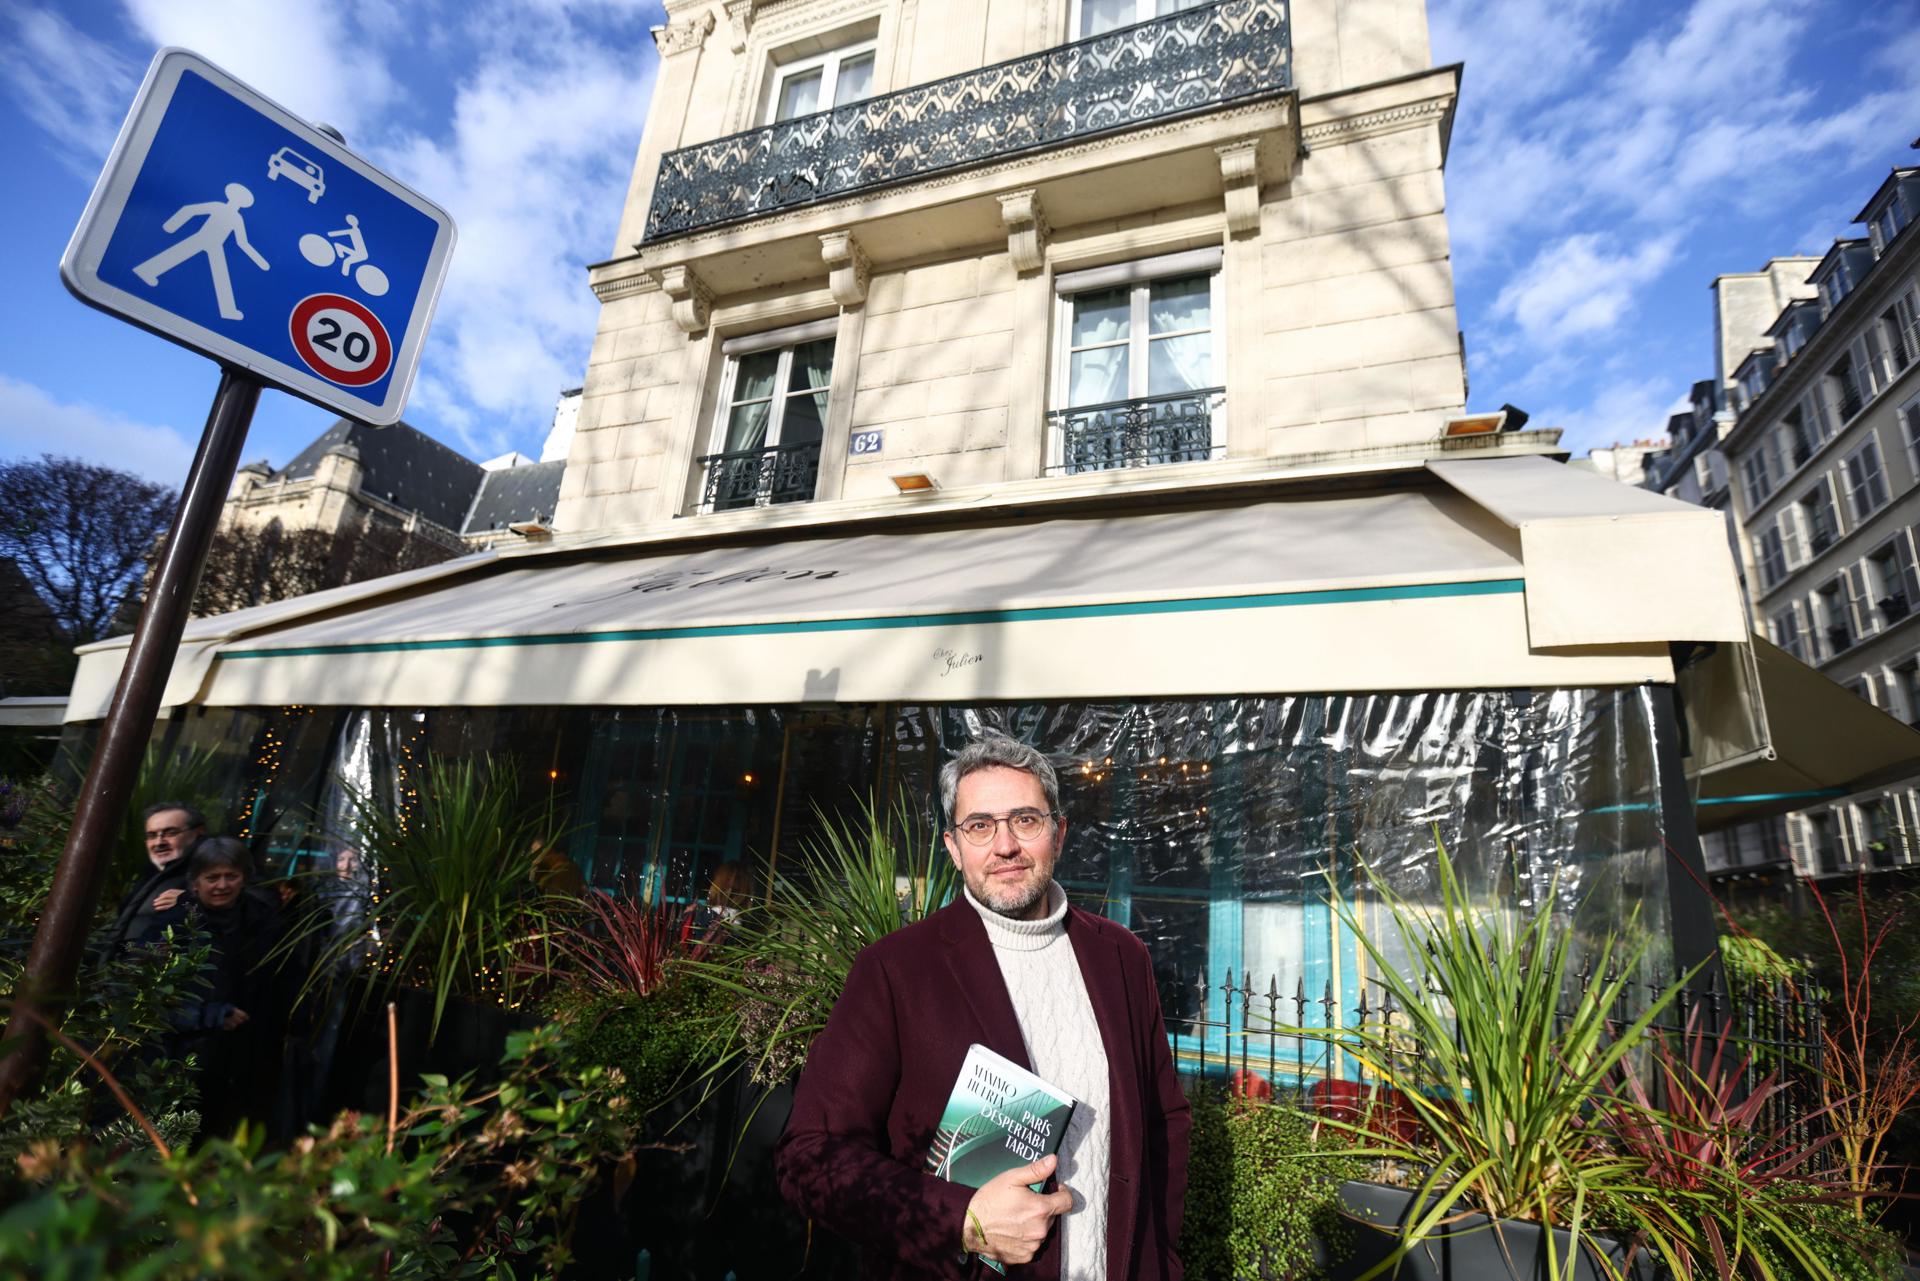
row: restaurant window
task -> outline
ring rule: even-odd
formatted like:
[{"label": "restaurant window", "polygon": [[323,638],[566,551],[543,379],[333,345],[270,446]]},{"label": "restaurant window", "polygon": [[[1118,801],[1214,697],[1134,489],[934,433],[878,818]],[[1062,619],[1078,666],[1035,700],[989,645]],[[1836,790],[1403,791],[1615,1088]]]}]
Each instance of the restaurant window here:
[{"label": "restaurant window", "polygon": [[1855,521],[1862,520],[1888,502],[1888,490],[1877,442],[1869,438],[1858,450],[1846,457],[1843,467],[1849,510]]},{"label": "restaurant window", "polygon": [[1823,811],[1804,815],[1808,842],[1808,864],[1814,875],[1834,874],[1843,870],[1845,859],[1832,811]]},{"label": "restaurant window", "polygon": [[1058,276],[1056,388],[1050,420],[1050,470],[1072,473],[1204,460],[1214,455],[1224,406],[1220,250],[1212,248]]},{"label": "restaurant window", "polygon": [[1859,820],[1858,833],[1865,859],[1871,866],[1878,868],[1891,868],[1899,861],[1899,840],[1890,812],[1890,806],[1886,798],[1876,798],[1857,805]]},{"label": "restaurant window", "polygon": [[711,437],[711,454],[698,460],[705,470],[701,509],[717,511],[808,501],[814,498],[831,381],[836,320],[829,319],[723,343],[726,360],[718,413]]},{"label": "restaurant window", "polygon": [[769,121],[774,122],[792,119],[864,99],[872,95],[877,42],[867,39],[787,62],[777,67],[769,99]]},{"label": "restaurant window", "polygon": [[1091,37],[1115,29],[1206,4],[1214,0],[1073,0],[1072,28],[1075,39]]}]

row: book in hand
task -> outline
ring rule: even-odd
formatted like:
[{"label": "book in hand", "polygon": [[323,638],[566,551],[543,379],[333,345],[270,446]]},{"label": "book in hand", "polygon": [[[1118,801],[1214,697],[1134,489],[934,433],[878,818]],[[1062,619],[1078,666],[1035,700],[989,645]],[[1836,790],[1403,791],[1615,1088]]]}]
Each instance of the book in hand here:
[{"label": "book in hand", "polygon": [[[928,1170],[940,1178],[978,1188],[999,1174],[1057,1152],[1076,1104],[1075,1099],[984,1045],[971,1044],[940,1121],[928,1157]],[[1006,1271],[1000,1263],[982,1256],[982,1261],[999,1273]],[[1043,1184],[1032,1184],[1037,1193]]]}]

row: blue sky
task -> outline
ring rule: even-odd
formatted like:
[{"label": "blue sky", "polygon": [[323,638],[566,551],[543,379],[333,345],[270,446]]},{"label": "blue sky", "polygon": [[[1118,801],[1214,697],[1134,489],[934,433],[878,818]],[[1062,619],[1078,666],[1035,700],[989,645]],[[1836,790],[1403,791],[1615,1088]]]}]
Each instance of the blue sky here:
[{"label": "blue sky", "polygon": [[[303,115],[340,126],[355,149],[453,212],[461,240],[407,413],[408,421],[476,457],[540,448],[557,391],[581,381],[597,313],[583,267],[609,255],[657,64],[648,28],[662,20],[658,4],[553,0],[348,0],[331,6],[268,0],[0,0],[0,131],[10,172],[0,226],[0,459],[53,450],[110,462],[178,484],[218,375],[209,362],[74,302],[57,281],[57,262],[148,60],[165,43],[193,48]],[[1907,145],[1920,131],[1920,2],[1860,6],[1839,0],[1701,0],[1638,4],[1588,0],[1431,0],[1435,60],[1467,63],[1447,178],[1456,278],[1476,408],[1518,403],[1541,425],[1563,426],[1576,450],[1654,433],[1694,379],[1712,375],[1707,284],[1717,272],[1755,269],[1773,254],[1822,251],[1893,165],[1920,161]],[[331,420],[324,411],[272,392],[264,397],[245,456],[283,463]]]}]

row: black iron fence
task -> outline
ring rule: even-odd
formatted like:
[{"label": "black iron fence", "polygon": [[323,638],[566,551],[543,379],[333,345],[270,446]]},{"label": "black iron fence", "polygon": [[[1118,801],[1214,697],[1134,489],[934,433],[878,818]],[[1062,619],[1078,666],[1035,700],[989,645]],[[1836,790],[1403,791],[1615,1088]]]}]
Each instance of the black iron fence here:
[{"label": "black iron fence", "polygon": [[711,512],[812,500],[816,489],[821,447],[818,440],[803,443],[729,452],[701,457],[698,462],[707,469],[701,506]]},{"label": "black iron fence", "polygon": [[[1289,985],[1274,975],[1261,982],[1229,970],[1217,984],[1206,975],[1161,977],[1162,1004],[1178,1067],[1184,1077],[1216,1080],[1243,1094],[1291,1096],[1313,1107],[1353,1097],[1382,1082],[1337,1044],[1341,1032],[1377,1032],[1389,1074],[1416,1067],[1428,1052],[1414,1036],[1392,992],[1377,982],[1360,983],[1357,997],[1343,999],[1329,981],[1314,991],[1299,977]],[[1723,1029],[1722,1068],[1738,1077],[1737,1098],[1749,1098],[1772,1078],[1783,1088],[1768,1095],[1751,1131],[1805,1146],[1824,1132],[1820,1119],[1823,1030],[1820,992],[1783,981],[1738,983],[1730,990],[1716,977],[1702,988],[1684,988],[1648,1029],[1684,1061],[1690,1039],[1705,1038],[1704,1068]],[[1625,983],[1611,1016],[1624,1031],[1672,981],[1657,974]],[[1570,978],[1560,1016],[1563,1026],[1581,996],[1614,983],[1617,976],[1584,972]],[[1656,1107],[1667,1102],[1644,1053],[1633,1059]]]},{"label": "black iron fence", "polygon": [[1071,474],[1206,460],[1218,455],[1213,421],[1224,400],[1224,388],[1205,388],[1177,393],[1049,411],[1049,422],[1060,438],[1060,464],[1049,470]]},{"label": "black iron fence", "polygon": [[650,242],[787,208],[873,189],[1239,102],[1279,96],[1291,88],[1288,0],[1223,0],[964,73],[669,152],[662,158],[643,239]]}]

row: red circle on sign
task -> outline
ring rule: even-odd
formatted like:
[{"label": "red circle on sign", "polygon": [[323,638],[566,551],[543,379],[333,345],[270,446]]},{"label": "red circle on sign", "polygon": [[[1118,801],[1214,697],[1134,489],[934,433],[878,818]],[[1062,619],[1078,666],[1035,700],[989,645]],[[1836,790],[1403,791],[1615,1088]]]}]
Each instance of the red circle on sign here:
[{"label": "red circle on sign", "polygon": [[[289,321],[290,338],[297,353],[308,366],[325,379],[346,386],[364,386],[375,382],[387,373],[392,363],[391,341],[383,325],[369,309],[353,299],[337,294],[322,293],[307,297],[294,308]],[[363,367],[350,352],[355,338],[371,345],[371,357]],[[344,313],[356,326],[321,314],[332,311]]]}]

